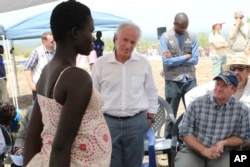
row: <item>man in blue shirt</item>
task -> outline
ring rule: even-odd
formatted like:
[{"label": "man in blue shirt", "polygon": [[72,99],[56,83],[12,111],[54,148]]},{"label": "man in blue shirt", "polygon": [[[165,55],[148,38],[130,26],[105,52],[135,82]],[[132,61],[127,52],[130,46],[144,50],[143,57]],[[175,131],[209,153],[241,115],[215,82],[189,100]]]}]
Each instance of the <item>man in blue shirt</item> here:
[{"label": "man in blue shirt", "polygon": [[2,54],[4,53],[4,49],[2,45],[0,45],[0,102],[8,102],[8,97],[9,99],[7,88],[7,82],[6,73],[5,66],[3,60]]},{"label": "man in blue shirt", "polygon": [[102,32],[101,31],[97,31],[96,36],[97,39],[94,41],[94,48],[97,54],[98,59],[99,57],[103,56],[104,44],[105,43],[101,40],[102,34]]},{"label": "man in blue shirt", "polygon": [[[185,107],[184,97],[185,93],[197,85],[196,81],[195,66],[198,62],[198,56],[199,56],[197,39],[192,32],[186,30],[189,23],[188,16],[184,13],[178,13],[174,19],[174,27],[167,32],[162,35],[160,39],[160,46],[164,72],[165,84],[165,92],[166,100],[171,106],[176,117],[180,100],[181,98]],[[171,122],[167,122],[166,127],[165,134],[166,138],[170,138],[173,125]]]}]

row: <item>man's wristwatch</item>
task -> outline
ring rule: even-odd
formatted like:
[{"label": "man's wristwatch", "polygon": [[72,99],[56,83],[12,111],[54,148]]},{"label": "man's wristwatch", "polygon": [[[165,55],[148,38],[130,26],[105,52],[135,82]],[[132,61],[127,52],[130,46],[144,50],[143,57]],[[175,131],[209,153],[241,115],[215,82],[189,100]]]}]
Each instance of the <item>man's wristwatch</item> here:
[{"label": "man's wristwatch", "polygon": [[148,115],[147,119],[151,121],[153,124],[155,122],[154,117],[149,117]]}]

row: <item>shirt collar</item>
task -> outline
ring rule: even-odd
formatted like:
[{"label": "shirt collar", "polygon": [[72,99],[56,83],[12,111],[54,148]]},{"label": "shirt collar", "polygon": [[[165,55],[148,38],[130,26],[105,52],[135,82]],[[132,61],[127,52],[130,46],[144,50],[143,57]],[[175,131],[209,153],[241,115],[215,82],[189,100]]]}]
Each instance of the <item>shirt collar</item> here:
[{"label": "shirt collar", "polygon": [[[210,94],[210,100],[214,107],[217,107],[218,106],[213,95],[214,94]],[[232,96],[225,104],[222,105],[226,107],[227,106],[231,103],[235,101],[235,97]]]},{"label": "shirt collar", "polygon": [[[134,52],[133,51],[129,60],[130,61],[136,61],[140,60],[140,58],[137,53]],[[107,58],[107,62],[117,62],[116,58],[115,57],[115,52],[111,52],[113,53],[110,55],[106,55],[110,57]]]}]

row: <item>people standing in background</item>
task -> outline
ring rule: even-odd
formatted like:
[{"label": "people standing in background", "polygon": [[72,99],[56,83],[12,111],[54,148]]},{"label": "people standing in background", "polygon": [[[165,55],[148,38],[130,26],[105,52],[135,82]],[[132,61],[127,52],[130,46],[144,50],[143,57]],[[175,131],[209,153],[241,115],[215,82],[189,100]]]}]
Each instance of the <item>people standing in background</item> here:
[{"label": "people standing in background", "polygon": [[97,54],[97,58],[101,57],[102,55],[103,57],[104,43],[101,39],[102,35],[102,32],[101,31],[97,31],[96,34],[96,40],[94,42],[94,48]]},{"label": "people standing in background", "polygon": [[[160,46],[163,65],[164,74],[165,82],[165,92],[166,100],[171,106],[176,117],[177,113],[181,98],[185,107],[184,95],[187,92],[191,89],[197,85],[195,69],[195,66],[198,62],[199,53],[197,40],[195,36],[192,32],[186,30],[188,29],[189,21],[188,16],[184,13],[177,13],[174,19],[174,27],[168,31],[163,34],[160,39]],[[166,138],[171,138],[171,134],[173,125],[174,124],[170,121],[166,123],[166,127],[165,132]]]},{"label": "people standing in background", "polygon": [[90,73],[91,73],[92,69],[92,68],[94,64],[97,59],[97,54],[95,50],[93,49],[88,56],[83,55],[79,54],[77,55],[76,62],[76,66],[81,68],[85,70]]},{"label": "people standing in background", "polygon": [[241,52],[245,52],[249,57],[250,55],[250,24],[246,22],[243,21],[244,17],[244,13],[241,11],[236,11],[234,14],[235,22],[230,32],[229,36],[231,40],[231,45],[230,49],[232,53],[233,56],[235,54],[233,53]]},{"label": "people standing in background", "polygon": [[224,23],[223,21],[219,20],[214,20],[212,24],[212,31],[209,36],[209,42],[211,46],[211,53],[213,70],[213,74],[214,78],[216,76],[223,71],[222,66],[222,65],[226,64],[227,56],[226,58],[227,51],[227,47],[228,49],[229,45],[222,35],[220,31],[222,30],[222,26]]},{"label": "people standing in background", "polygon": [[101,94],[104,99],[104,105],[102,109],[111,134],[112,142],[112,150],[111,163],[110,167],[141,167],[142,165],[144,153],[144,140],[147,132],[154,120],[154,116],[158,108],[158,94],[156,85],[153,76],[151,66],[147,58],[133,51],[142,33],[139,27],[133,23],[129,22],[126,22],[119,25],[115,35],[115,42],[116,46],[114,51],[105,56],[98,58],[93,68],[92,73],[93,84]]},{"label": "people standing in background", "polygon": [[9,97],[7,87],[7,82],[6,71],[5,66],[3,61],[3,57],[4,49],[2,45],[0,45],[0,102],[8,102]]},{"label": "people standing in background", "polygon": [[53,36],[51,32],[44,32],[41,37],[42,43],[42,45],[32,51],[28,59],[25,64],[24,68],[24,72],[29,86],[32,91],[32,96],[33,94],[32,101],[33,104],[36,99],[36,84],[40,77],[40,75],[44,67],[53,57],[55,53],[55,42]]}]

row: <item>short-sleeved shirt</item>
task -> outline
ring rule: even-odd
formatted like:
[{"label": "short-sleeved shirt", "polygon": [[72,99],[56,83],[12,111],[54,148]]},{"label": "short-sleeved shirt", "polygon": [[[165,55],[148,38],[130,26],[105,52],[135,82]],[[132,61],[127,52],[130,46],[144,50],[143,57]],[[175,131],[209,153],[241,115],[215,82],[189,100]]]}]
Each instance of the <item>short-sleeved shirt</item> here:
[{"label": "short-sleeved shirt", "polygon": [[94,42],[94,48],[97,54],[97,57],[99,57],[103,55],[104,46],[104,42],[101,40],[96,39]]},{"label": "short-sleeved shirt", "polygon": [[[37,65],[38,61],[38,53],[36,49],[32,51],[28,59],[25,64],[24,69],[25,70],[31,70]],[[49,62],[52,59],[55,53],[55,50],[49,51],[45,50],[47,49],[45,47],[44,50],[46,56]]]},{"label": "short-sleeved shirt", "polygon": [[246,141],[250,136],[250,122],[249,118],[250,110],[247,106],[233,97],[229,100],[222,106],[218,107],[213,95],[207,93],[207,95],[199,97],[192,102],[188,107],[179,126],[180,132],[179,130],[180,137],[191,135],[196,137],[204,146],[210,147],[217,142],[226,138],[233,136],[237,136]]},{"label": "short-sleeved shirt", "polygon": [[[217,33],[213,34],[212,32],[209,36],[209,42],[210,44],[217,43],[224,43],[226,42],[224,38],[221,34]],[[212,50],[213,55],[221,56],[225,56],[227,52],[228,51],[224,48],[220,48],[218,49],[216,48],[212,45],[211,45],[213,49]]]}]

